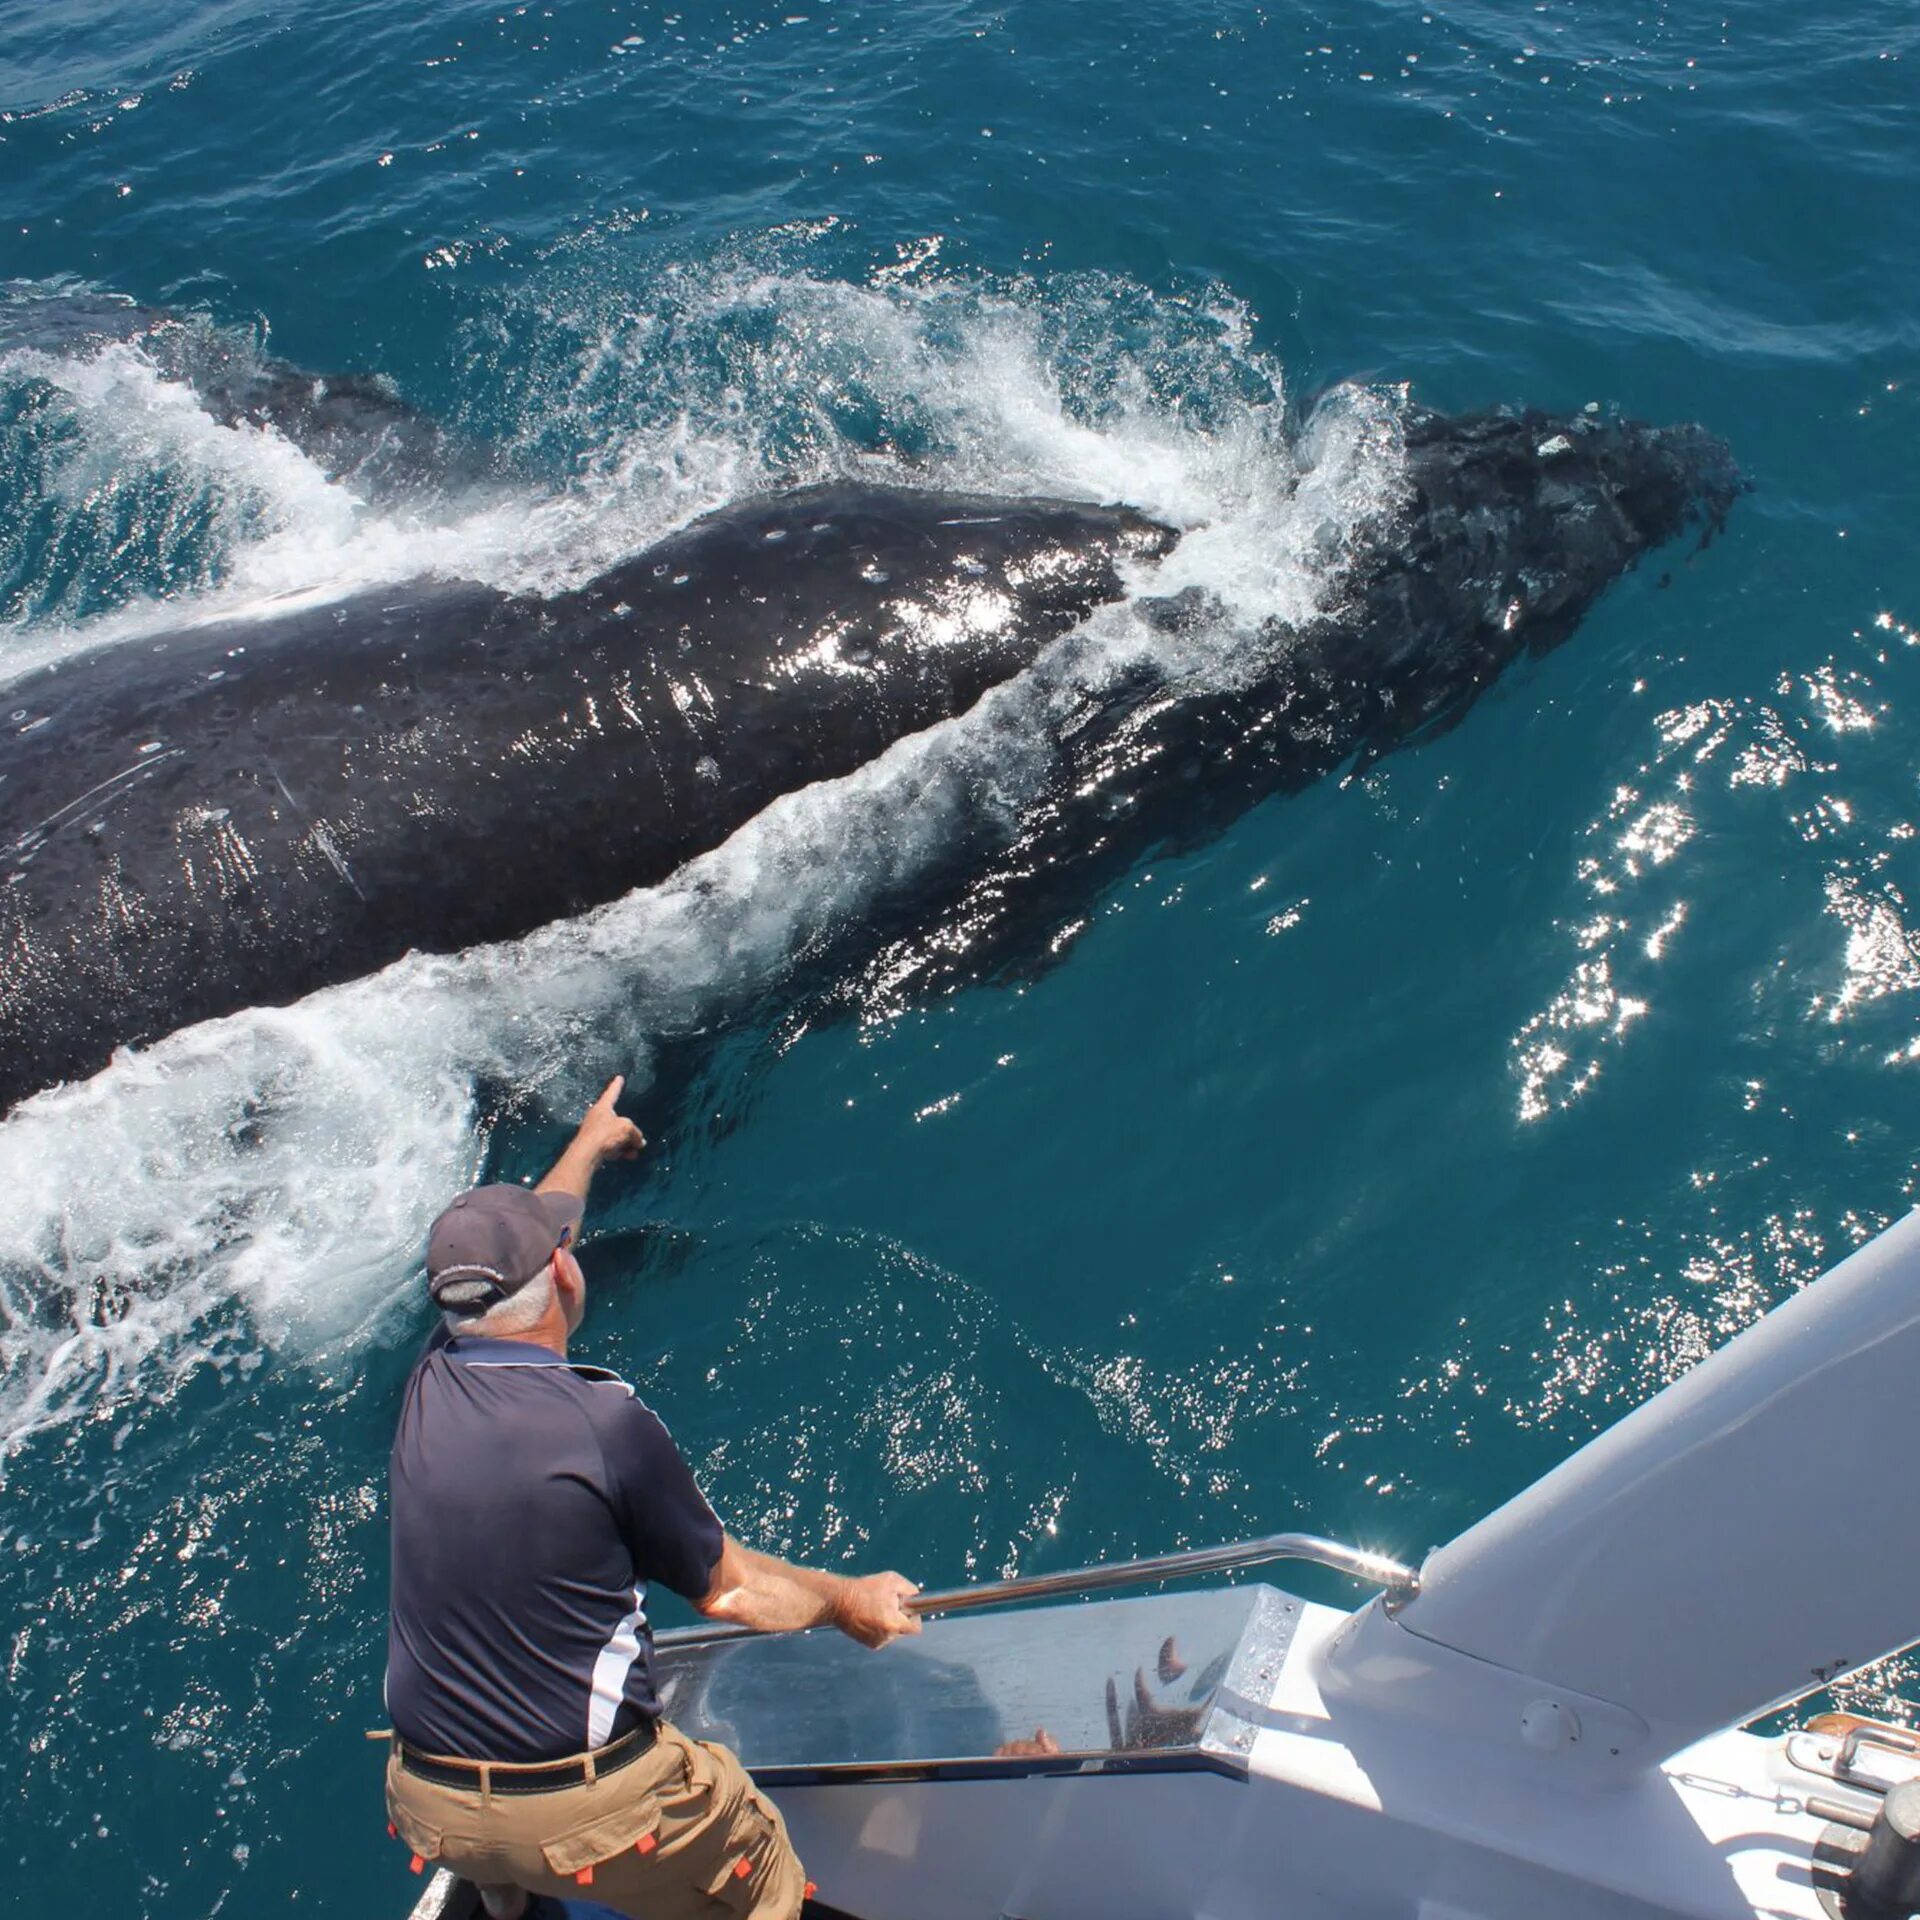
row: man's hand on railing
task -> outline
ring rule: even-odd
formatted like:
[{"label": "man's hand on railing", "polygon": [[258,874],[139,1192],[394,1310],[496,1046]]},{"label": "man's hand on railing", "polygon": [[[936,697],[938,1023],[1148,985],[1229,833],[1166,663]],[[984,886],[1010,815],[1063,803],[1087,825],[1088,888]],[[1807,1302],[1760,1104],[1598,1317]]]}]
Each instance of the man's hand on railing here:
[{"label": "man's hand on railing", "polygon": [[899,1636],[919,1634],[922,1625],[906,1604],[920,1589],[897,1571],[853,1578],[795,1565],[746,1548],[726,1535],[708,1594],[695,1604],[706,1617],[759,1632],[782,1632],[830,1624],[870,1649],[881,1647]]},{"label": "man's hand on railing", "polygon": [[908,1609],[907,1602],[920,1591],[917,1584],[891,1571],[844,1581],[833,1605],[832,1624],[862,1645],[876,1649],[901,1636],[916,1635],[922,1631],[921,1621]]}]

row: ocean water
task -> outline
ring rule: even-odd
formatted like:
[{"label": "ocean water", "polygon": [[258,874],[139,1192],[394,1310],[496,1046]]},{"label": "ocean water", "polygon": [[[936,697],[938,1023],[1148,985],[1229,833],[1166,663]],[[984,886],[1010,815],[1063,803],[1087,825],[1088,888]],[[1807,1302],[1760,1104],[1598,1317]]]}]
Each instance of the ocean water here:
[{"label": "ocean water", "polygon": [[[177,1036],[0,1122],[0,1585],[8,1637],[0,1871],[18,1908],[151,1917],[401,1911],[413,1891],[378,1804],[385,1454],[399,1384],[425,1327],[414,1259],[424,1221],[459,1182],[537,1170],[606,1075],[624,1070],[655,1152],[602,1178],[586,1351],[627,1371],[670,1421],[736,1533],[771,1550],[951,1583],[1298,1525],[1416,1556],[1500,1500],[1913,1203],[1920,1072],[1920,818],[1911,718],[1920,702],[1918,24],[1890,4],[1197,6],[1189,0],[496,6],[13,0],[0,33],[0,677],[206,612],[442,570],[551,591],[745,491],[838,473],[1128,500],[1189,528],[1163,585],[1204,585],[1233,617],[1172,669],[1198,683],[1232,670],[1237,634],[1317,604],[1327,543],[1391,492],[1395,405],[1603,407],[1722,432],[1755,484],[1720,541],[1624,581],[1565,648],[1508,676],[1450,733],[1154,856],[1061,916],[1050,965],[976,978],[942,966],[938,923],[836,972],[842,934],[940,860],[956,781],[993,792],[1010,828],[1047,752],[1042,710],[1015,699],[774,811],[682,880],[513,946],[432,962]],[[46,331],[48,301],[112,295],[181,311],[203,346],[385,376],[464,450],[440,481],[330,472],[272,433],[219,425],[150,346],[81,350]],[[1899,1667],[1857,1691],[1898,1711]]]}]

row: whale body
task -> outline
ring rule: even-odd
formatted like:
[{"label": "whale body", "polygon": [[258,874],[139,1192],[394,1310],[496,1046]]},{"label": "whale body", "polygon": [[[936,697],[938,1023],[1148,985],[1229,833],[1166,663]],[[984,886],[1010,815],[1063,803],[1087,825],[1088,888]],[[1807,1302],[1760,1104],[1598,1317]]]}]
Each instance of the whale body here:
[{"label": "whale body", "polygon": [[402,957],[515,937],[663,878],[789,791],[856,771],[896,740],[963,711],[1122,588],[1122,565],[1166,551],[1175,534],[1127,509],[853,488],[817,488],[749,501],[711,516],[569,594],[534,600],[464,583],[424,582],[262,620],[221,621],[81,657],[0,688],[0,1103],[103,1066],[114,1048],[251,1005],[283,1003]]},{"label": "whale body", "polygon": [[[570,594],[535,600],[463,583],[423,582],[275,617],[213,622],[74,659],[0,689],[0,1108],[192,1021],[300,996],[402,957],[515,937],[662,879],[786,793],[858,770],[895,741],[964,711],[1125,588],[1128,565],[1165,555],[1179,536],[1130,508],[831,485],[752,499],[708,517]],[[1146,668],[1095,691],[1064,731],[1057,783],[973,915],[1005,921],[1025,899],[1088,883],[1147,845],[1453,721],[1516,656],[1558,644],[1617,575],[1697,521],[1718,522],[1740,485],[1722,443],[1697,428],[1498,412],[1408,415],[1401,505],[1364,526],[1320,615],[1263,650],[1257,679],[1232,691],[1185,695]],[[1141,605],[1170,627],[1213,616],[1194,595]]]}]

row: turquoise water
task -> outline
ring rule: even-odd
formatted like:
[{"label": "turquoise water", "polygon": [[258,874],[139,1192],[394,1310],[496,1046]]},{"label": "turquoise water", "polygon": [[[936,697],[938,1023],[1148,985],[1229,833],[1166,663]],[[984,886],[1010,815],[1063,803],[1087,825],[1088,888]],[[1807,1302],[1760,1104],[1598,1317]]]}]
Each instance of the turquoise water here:
[{"label": "turquoise water", "polygon": [[[457,967],[407,965],[361,986],[177,1040],[0,1124],[0,1495],[12,1755],[0,1864],[20,1908],[107,1915],[399,1911],[410,1887],[360,1733],[380,1721],[382,1478],[398,1384],[424,1326],[409,1264],[444,1192],[481,1169],[533,1170],[563,1137],[558,1116],[624,1069],[656,1139],[648,1164],[608,1175],[589,1265],[592,1357],[625,1368],[656,1402],[736,1531],[830,1565],[894,1565],[940,1583],[1298,1524],[1416,1556],[1542,1469],[1901,1210],[1914,1196],[1919,199],[1912,122],[1920,31],[1903,9],[17,4],[0,16],[0,272],[15,312],[54,290],[125,293],[320,369],[378,371],[476,441],[507,448],[480,488],[343,486],[271,436],[216,427],[136,349],[0,356],[0,664],[137,644],[199,605],[405,577],[434,566],[537,589],[579,579],[701,509],[782,477],[874,472],[1128,499],[1192,527],[1182,564],[1250,619],[1309,605],[1301,461],[1328,477],[1315,513],[1362,512],[1381,479],[1365,398],[1337,393],[1295,445],[1317,395],[1350,382],[1444,407],[1598,402],[1732,441],[1755,485],[1722,541],[1627,582],[1560,652],[1507,678],[1462,726],[1155,860],[1064,917],[1060,959],[948,994],[812,958],[942,844],[939,813],[883,783],[807,796],[693,881]],[[940,749],[1017,785],[1023,741],[962,731]]]}]

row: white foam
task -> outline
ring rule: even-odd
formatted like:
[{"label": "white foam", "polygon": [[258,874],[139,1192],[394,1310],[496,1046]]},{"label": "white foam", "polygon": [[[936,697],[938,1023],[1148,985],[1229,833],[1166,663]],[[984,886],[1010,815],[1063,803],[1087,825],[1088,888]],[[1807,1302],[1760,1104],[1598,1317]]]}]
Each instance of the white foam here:
[{"label": "white foam", "polygon": [[[280,1011],[253,1011],[178,1033],[83,1084],[37,1096],[0,1126],[0,1432],[14,1440],[201,1365],[220,1326],[296,1357],[339,1351],[408,1282],[424,1220],[483,1160],[471,1090],[484,1075],[575,1109],[616,1069],[642,1078],[655,1041],[704,1029],[779,975],[800,943],[910,880],[961,835],[1008,831],[1053,764],[1052,718],[1074,693],[1146,651],[1168,675],[1196,688],[1241,678],[1327,588],[1340,547],[1394,495],[1399,462],[1390,397],[1336,394],[1297,445],[1287,429],[1278,373],[1249,347],[1244,315],[1176,310],[1159,340],[1121,350],[1158,311],[1137,288],[850,285],[744,269],[684,275],[637,325],[629,308],[545,314],[546,334],[572,343],[530,388],[520,432],[529,443],[560,424],[589,442],[575,481],[546,497],[442,521],[391,516],[336,487],[273,435],[201,424],[131,348],[59,376],[91,405],[133,397],[119,450],[229,476],[228,586],[199,603],[206,613],[310,584],[440,567],[531,589],[585,577],[669,526],[771,477],[882,471],[948,487],[1124,500],[1191,529],[1152,585],[1202,588],[1224,605],[1220,621],[1175,639],[1123,607],[1111,608],[972,713],[899,746],[852,778],[791,795],[671,881],[512,944],[401,964]],[[917,459],[874,450],[844,428],[852,412],[919,443]]]}]

